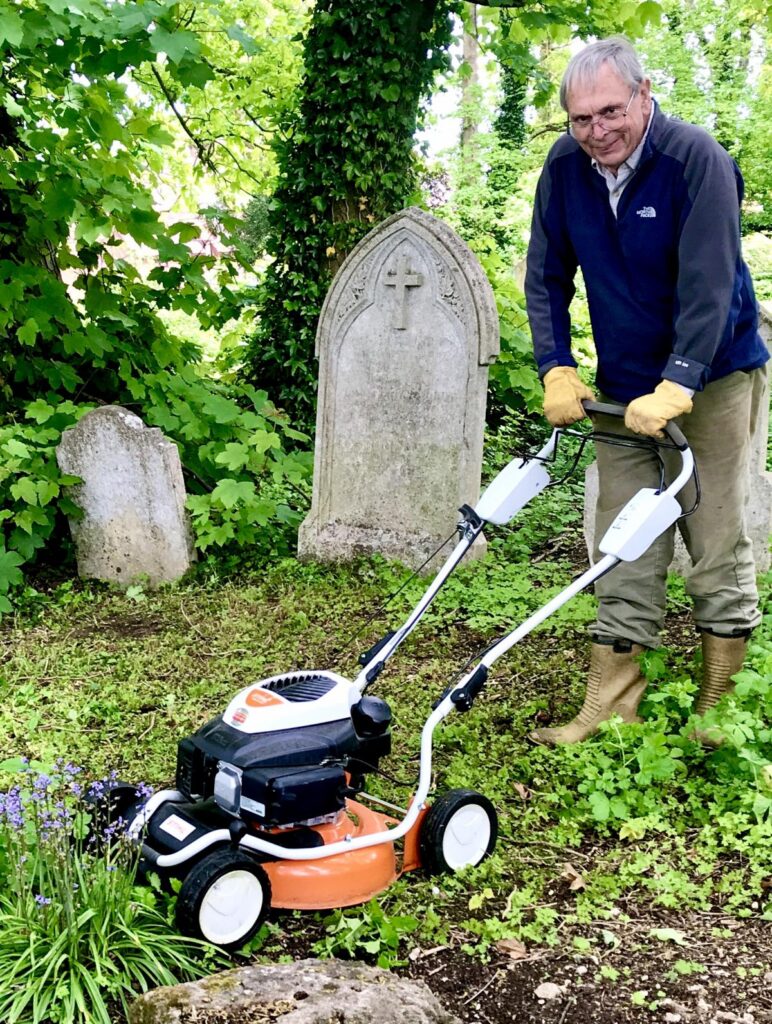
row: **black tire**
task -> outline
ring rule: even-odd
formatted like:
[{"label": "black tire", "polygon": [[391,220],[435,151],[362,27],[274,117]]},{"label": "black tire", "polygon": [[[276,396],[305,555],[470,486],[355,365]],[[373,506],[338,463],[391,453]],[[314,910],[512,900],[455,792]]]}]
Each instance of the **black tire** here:
[{"label": "black tire", "polygon": [[269,879],[263,868],[249,855],[229,847],[217,849],[196,863],[184,879],[177,898],[176,911],[177,926],[183,934],[207,941],[227,951],[237,950],[256,934],[270,909],[271,891]]},{"label": "black tire", "polygon": [[481,863],[494,849],[498,833],[498,821],[495,809],[490,801],[483,795],[469,789],[456,789],[443,794],[430,806],[421,826],[420,847],[422,864],[429,874],[449,873]]}]

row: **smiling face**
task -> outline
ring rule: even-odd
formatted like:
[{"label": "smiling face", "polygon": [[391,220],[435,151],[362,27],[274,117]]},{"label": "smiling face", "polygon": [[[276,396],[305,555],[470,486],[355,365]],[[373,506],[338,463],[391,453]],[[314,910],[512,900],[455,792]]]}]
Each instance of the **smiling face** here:
[{"label": "smiling face", "polygon": [[649,79],[644,79],[630,101],[632,89],[609,64],[602,64],[594,82],[577,81],[567,95],[567,112],[572,123],[577,118],[596,118],[611,108],[628,109],[619,127],[610,130],[597,123],[582,131],[574,130],[573,134],[582,149],[602,166],[615,173],[641,142],[649,119],[652,103]]}]

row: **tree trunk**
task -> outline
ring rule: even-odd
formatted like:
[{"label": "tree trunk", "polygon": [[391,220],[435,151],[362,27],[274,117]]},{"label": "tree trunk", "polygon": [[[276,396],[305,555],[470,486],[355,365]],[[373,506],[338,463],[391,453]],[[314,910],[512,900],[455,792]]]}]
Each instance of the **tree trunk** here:
[{"label": "tree trunk", "polygon": [[315,396],[314,338],[320,307],[332,276],[349,251],[372,226],[405,206],[418,187],[412,141],[421,116],[420,101],[427,95],[437,70],[445,65],[451,30],[449,18],[452,0],[322,0],[316,5],[304,47],[305,72],[297,118],[277,145],[279,184],[271,205],[268,250],[275,258],[264,279],[259,329],[249,344],[244,374],[255,384],[265,389],[298,422],[311,426]]}]

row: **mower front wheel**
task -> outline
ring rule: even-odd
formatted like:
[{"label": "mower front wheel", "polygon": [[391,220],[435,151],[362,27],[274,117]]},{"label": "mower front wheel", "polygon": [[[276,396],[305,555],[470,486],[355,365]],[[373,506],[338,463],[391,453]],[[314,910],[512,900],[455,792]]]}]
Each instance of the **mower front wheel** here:
[{"label": "mower front wheel", "polygon": [[270,908],[271,892],[269,879],[263,867],[247,855],[229,847],[217,849],[196,863],[184,880],[178,895],[176,909],[177,926],[183,934],[203,939],[228,951],[237,950],[257,933]]},{"label": "mower front wheel", "polygon": [[421,826],[420,845],[422,864],[430,874],[448,873],[479,864],[494,848],[498,832],[498,822],[495,808],[485,796],[472,790],[456,789],[443,794],[429,808]]}]

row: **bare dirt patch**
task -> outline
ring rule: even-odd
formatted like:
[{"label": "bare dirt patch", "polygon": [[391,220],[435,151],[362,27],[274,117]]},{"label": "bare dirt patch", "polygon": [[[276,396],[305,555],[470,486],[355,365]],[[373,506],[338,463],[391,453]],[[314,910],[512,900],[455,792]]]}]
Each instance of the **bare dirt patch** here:
[{"label": "bare dirt patch", "polygon": [[[485,964],[452,947],[420,955],[408,967],[409,976],[423,979],[447,1007],[467,1024],[531,1024],[631,1024],[645,1020],[676,1024],[680,1021],[698,1024],[765,1024],[772,1021],[772,926],[764,922],[742,923],[716,915],[667,915],[667,926],[684,932],[686,946],[650,939],[651,930],[663,927],[663,915],[645,913],[628,923],[612,927],[620,945],[601,954],[581,954],[572,949],[570,942],[559,948],[535,948],[518,961],[501,954]],[[717,928],[730,934],[718,940],[712,932]]]}]

